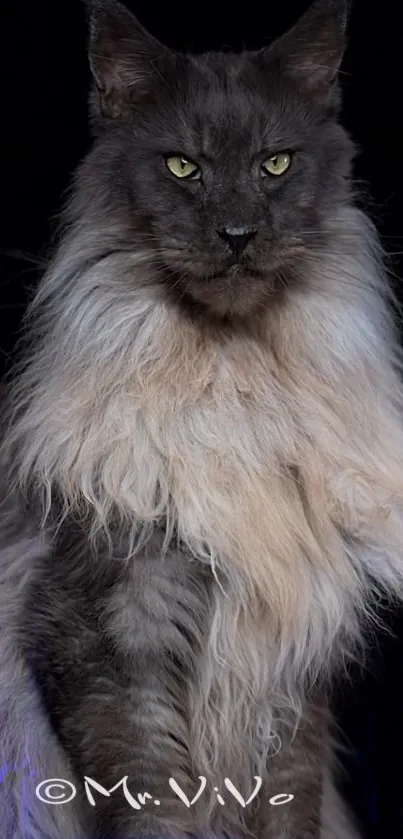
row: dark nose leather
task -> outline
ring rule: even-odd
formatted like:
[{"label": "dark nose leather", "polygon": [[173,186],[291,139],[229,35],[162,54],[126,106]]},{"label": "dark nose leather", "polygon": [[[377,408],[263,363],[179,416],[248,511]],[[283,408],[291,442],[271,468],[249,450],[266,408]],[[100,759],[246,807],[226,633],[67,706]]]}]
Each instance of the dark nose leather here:
[{"label": "dark nose leather", "polygon": [[248,226],[233,227],[229,226],[216,231],[218,235],[228,245],[232,253],[237,257],[239,257],[245,249],[250,240],[256,236],[257,232],[257,228]]}]

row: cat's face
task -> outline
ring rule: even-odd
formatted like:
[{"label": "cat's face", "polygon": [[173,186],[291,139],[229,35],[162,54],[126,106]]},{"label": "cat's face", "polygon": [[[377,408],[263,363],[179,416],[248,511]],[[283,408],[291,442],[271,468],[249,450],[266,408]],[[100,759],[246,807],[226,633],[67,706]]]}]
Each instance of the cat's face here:
[{"label": "cat's face", "polygon": [[[108,136],[118,142],[133,221],[134,241],[153,250],[158,277],[177,298],[196,300],[218,314],[246,314],[258,306],[267,306],[287,283],[298,281],[303,274],[303,265],[323,243],[327,220],[337,205],[348,199],[351,144],[335,118],[337,95],[333,85],[341,55],[341,16],[330,16],[331,0],[325,0],[326,13],[310,12],[315,27],[322,26],[318,58],[307,35],[290,33],[266,51],[236,55],[213,53],[197,57],[174,56],[151,39],[128,14],[119,8],[125,32],[132,27],[132,42],[123,40],[120,27],[114,29],[113,50],[108,40],[107,76],[97,77]],[[301,46],[297,57],[293,48],[296,36]],[[114,54],[114,75],[112,79],[110,55]],[[313,26],[308,16],[308,31]]]}]

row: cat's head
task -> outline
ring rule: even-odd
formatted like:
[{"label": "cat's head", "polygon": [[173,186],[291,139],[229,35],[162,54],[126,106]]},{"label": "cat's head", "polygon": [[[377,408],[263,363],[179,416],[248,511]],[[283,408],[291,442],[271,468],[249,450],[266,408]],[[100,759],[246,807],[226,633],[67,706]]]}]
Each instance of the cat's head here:
[{"label": "cat's head", "polygon": [[[90,63],[93,76],[92,113],[101,145],[114,150],[113,191],[118,190],[133,233],[133,247],[150,248],[159,283],[180,302],[194,301],[219,315],[247,314],[260,306],[268,307],[285,286],[302,281],[306,264],[326,241],[328,223],[338,208],[350,200],[351,142],[337,120],[339,105],[337,73],[343,56],[347,8],[347,0],[317,0],[290,31],[262,51],[236,54],[215,53],[193,56],[174,53],[150,36],[126,8],[112,0],[90,0]],[[99,190],[104,192],[111,188],[111,178],[98,169]]]}]

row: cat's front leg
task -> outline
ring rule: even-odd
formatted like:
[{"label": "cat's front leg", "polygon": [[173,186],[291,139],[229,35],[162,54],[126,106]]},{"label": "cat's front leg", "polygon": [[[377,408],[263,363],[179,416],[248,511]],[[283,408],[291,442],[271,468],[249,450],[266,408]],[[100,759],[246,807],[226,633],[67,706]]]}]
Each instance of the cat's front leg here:
[{"label": "cat's front leg", "polygon": [[322,839],[321,828],[321,820],[323,769],[328,716],[324,705],[316,702],[307,707],[296,734],[292,738],[292,731],[283,731],[282,744],[278,754],[269,758],[267,764],[267,775],[264,781],[251,827],[255,839]]},{"label": "cat's front leg", "polygon": [[192,679],[208,608],[208,575],[201,563],[193,563],[176,548],[171,549],[162,557],[160,540],[156,538],[130,562],[118,556],[90,556],[84,542],[74,546],[61,545],[56,556],[43,568],[42,577],[32,595],[27,620],[32,665],[46,705],[51,710],[52,722],[81,782],[81,795],[87,797],[87,808],[91,811],[94,837],[182,837],[195,833],[194,809],[187,807],[169,783],[171,777],[191,800],[199,781],[192,768],[188,736],[188,689]]}]

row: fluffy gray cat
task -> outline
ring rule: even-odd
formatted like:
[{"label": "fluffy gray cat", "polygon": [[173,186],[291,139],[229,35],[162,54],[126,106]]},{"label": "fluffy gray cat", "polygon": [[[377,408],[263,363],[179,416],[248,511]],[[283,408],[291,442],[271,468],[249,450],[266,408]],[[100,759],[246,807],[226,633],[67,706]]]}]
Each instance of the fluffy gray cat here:
[{"label": "fluffy gray cat", "polygon": [[[347,659],[361,650],[380,592],[403,599],[403,398],[401,360],[377,235],[367,217],[355,206],[351,183],[352,143],[340,125],[337,74],[343,54],[347,11],[343,0],[317,0],[292,30],[262,51],[194,56],[173,53],[147,34],[131,14],[114,0],[103,0],[89,7],[94,145],[76,175],[59,247],[30,307],[25,326],[26,340],[5,401],[1,480],[0,619],[0,717],[3,765],[0,804],[3,839],[183,839],[190,836],[268,839],[353,839],[356,835],[336,790],[327,695],[332,680],[342,675]],[[63,784],[71,791],[62,805]]]}]

